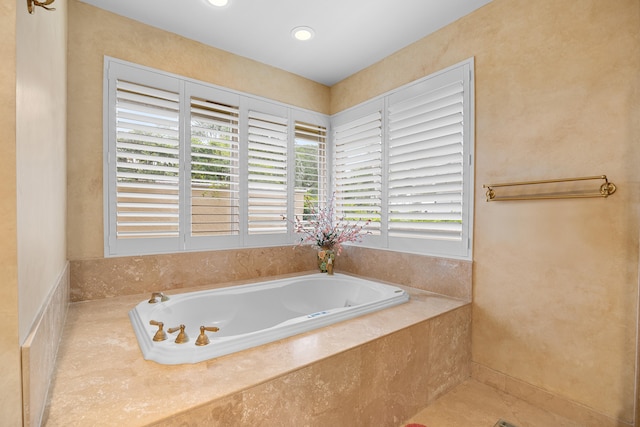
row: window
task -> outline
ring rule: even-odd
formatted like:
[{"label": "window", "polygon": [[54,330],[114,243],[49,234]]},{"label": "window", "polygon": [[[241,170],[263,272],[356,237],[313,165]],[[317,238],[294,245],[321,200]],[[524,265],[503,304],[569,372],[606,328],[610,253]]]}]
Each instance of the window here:
[{"label": "window", "polygon": [[382,168],[383,164],[382,151],[382,106],[375,102],[357,111],[357,118],[350,120],[348,116],[346,121],[342,124],[338,119],[334,129],[335,157],[334,163],[335,183],[335,199],[337,215],[350,222],[363,222],[370,220],[368,231],[376,235],[380,235],[381,223],[383,218],[381,209],[382,201]]},{"label": "window", "polygon": [[191,97],[190,138],[190,176],[191,215],[190,232],[191,236],[206,236],[239,235],[240,230],[239,149],[239,107],[231,105],[227,105],[203,98]]},{"label": "window", "polygon": [[327,131],[326,127],[313,124],[295,121],[295,215],[301,219],[303,223],[313,219],[313,213],[327,200],[327,150],[326,143]]},{"label": "window", "polygon": [[287,223],[281,219],[287,217],[288,183],[287,175],[288,157],[288,118],[274,115],[261,113],[256,111],[249,111],[248,150],[248,234],[262,234],[287,233]]},{"label": "window", "polygon": [[368,239],[368,245],[396,250],[441,256],[471,258],[472,185],[473,117],[473,61],[469,60],[332,117],[335,147],[335,186],[338,212],[351,220],[371,219],[378,230],[371,230],[381,238]]},{"label": "window", "polygon": [[294,240],[290,223],[285,219],[292,217],[300,204],[302,212],[326,197],[326,140],[328,117],[108,58],[105,62],[105,124],[105,256],[291,244]]},{"label": "window", "polygon": [[448,257],[471,258],[473,166],[473,59],[469,60],[409,84],[336,115],[326,116],[113,59],[105,58],[105,255],[109,256],[293,244],[295,238],[290,218],[312,221],[314,212],[334,194],[335,213],[349,222],[369,222],[364,246]]},{"label": "window", "polygon": [[116,199],[115,213],[116,219],[116,239],[167,237],[174,237],[178,235],[179,223],[178,219],[179,203],[179,97],[177,93],[133,83],[118,79],[116,93],[115,185]]}]

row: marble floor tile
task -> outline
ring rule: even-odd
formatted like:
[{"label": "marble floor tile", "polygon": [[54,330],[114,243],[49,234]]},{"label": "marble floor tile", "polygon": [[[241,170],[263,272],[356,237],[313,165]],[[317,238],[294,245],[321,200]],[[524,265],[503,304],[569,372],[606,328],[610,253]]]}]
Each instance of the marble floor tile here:
[{"label": "marble floor tile", "polygon": [[517,427],[582,427],[578,423],[538,408],[524,401],[475,380],[469,379],[438,399],[399,427],[403,427],[410,423],[421,424],[427,427],[494,427],[499,420],[504,420]]}]

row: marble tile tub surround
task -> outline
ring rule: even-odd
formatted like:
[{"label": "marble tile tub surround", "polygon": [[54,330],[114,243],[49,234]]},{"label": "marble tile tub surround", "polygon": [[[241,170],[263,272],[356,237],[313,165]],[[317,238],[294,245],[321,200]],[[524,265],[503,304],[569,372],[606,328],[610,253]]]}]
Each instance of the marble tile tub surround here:
[{"label": "marble tile tub surround", "polygon": [[[315,249],[308,246],[283,246],[258,248],[107,258],[71,261],[71,298],[73,302],[158,291],[168,291],[192,286],[211,285],[217,287],[219,283],[316,270]],[[353,246],[346,246],[336,262],[336,271],[344,272],[433,292],[467,301],[471,301],[471,284],[472,262],[468,261],[433,257]]]},{"label": "marble tile tub surround", "polygon": [[73,302],[159,291],[167,291],[205,285],[217,288],[219,283],[307,271],[317,269],[314,250],[306,246],[282,246],[270,247],[138,256],[118,257],[71,261],[71,301]]},{"label": "marble tile tub surround", "polygon": [[63,332],[69,304],[69,264],[67,264],[51,294],[45,303],[43,310],[30,333],[21,348],[22,370],[23,422],[25,427],[36,427],[41,425],[42,417],[47,400],[47,395],[52,375],[54,371],[57,353]]},{"label": "marble tile tub surround", "polygon": [[295,425],[346,425],[361,419],[362,425],[395,426],[470,376],[470,332],[471,308],[468,302],[406,287],[412,298],[408,303],[259,347],[197,364],[169,366],[146,361],[142,357],[127,317],[127,311],[147,295],[132,295],[71,304],[44,421],[44,426],[141,426],[145,425],[164,426],[186,425],[194,426]]},{"label": "marble tile tub surround", "polygon": [[353,246],[346,246],[336,263],[336,269],[353,274],[404,285],[464,300],[471,301],[472,291],[472,262],[458,259],[432,257],[423,255],[382,250]]}]

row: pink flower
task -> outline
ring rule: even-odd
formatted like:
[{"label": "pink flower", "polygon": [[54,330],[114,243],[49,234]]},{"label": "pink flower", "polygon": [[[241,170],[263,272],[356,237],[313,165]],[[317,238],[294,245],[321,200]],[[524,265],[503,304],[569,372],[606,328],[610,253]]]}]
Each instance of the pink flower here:
[{"label": "pink flower", "polygon": [[311,220],[304,220],[296,216],[293,222],[295,232],[301,235],[297,245],[312,245],[324,249],[332,249],[337,251],[338,256],[341,252],[343,243],[361,241],[364,234],[370,234],[370,231],[364,231],[371,221],[367,220],[363,225],[359,221],[353,224],[343,218],[335,219],[334,203],[334,194],[325,207],[320,209],[311,208]]}]

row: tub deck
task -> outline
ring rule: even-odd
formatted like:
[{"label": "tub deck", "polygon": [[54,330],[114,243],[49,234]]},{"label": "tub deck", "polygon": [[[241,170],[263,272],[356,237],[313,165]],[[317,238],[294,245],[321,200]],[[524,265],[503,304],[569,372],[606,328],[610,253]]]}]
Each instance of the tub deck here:
[{"label": "tub deck", "polygon": [[[187,420],[193,425],[318,425],[333,420],[337,423],[374,416],[383,425],[395,425],[470,375],[470,303],[403,286],[412,299],[407,303],[255,348],[191,365],[163,365],[143,359],[128,317],[128,311],[148,295],[137,295],[71,304],[57,358],[57,367],[53,377],[43,420],[44,426],[115,426],[177,425]],[[383,405],[378,399],[394,390],[381,390],[380,385],[404,390],[405,395]],[[201,286],[180,291],[202,290]]]}]

